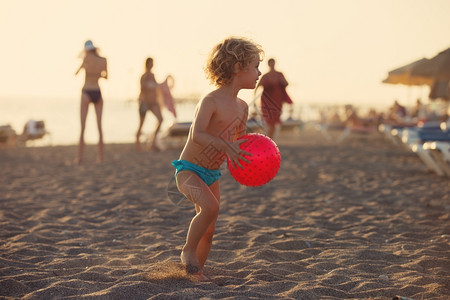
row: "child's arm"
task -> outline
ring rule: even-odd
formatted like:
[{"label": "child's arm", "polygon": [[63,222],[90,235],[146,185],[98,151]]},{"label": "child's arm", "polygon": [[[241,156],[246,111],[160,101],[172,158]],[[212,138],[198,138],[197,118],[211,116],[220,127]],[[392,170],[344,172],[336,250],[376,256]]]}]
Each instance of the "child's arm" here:
[{"label": "child's arm", "polygon": [[244,110],[243,116],[241,122],[238,127],[236,133],[236,139],[246,134],[247,123],[248,117],[248,105],[245,101],[241,100],[241,104],[245,107]]}]

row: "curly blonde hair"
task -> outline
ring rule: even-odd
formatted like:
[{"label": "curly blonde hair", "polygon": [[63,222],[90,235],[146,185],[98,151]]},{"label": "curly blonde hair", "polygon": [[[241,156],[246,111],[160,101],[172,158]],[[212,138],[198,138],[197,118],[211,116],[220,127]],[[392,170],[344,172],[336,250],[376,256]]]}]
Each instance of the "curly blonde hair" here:
[{"label": "curly blonde hair", "polygon": [[224,40],[215,46],[210,53],[206,62],[204,69],[206,76],[210,81],[213,84],[219,87],[230,83],[233,77],[233,73],[234,65],[239,62],[244,69],[251,61],[257,59],[261,62],[264,53],[260,45],[253,42],[248,39],[239,37],[231,37]]}]

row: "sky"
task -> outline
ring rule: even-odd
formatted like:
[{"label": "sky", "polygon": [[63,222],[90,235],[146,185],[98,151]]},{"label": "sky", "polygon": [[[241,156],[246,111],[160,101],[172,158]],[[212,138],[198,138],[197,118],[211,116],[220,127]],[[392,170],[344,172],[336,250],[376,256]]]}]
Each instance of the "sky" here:
[{"label": "sky", "polygon": [[[381,83],[389,71],[423,57],[430,58],[450,46],[450,0],[282,0],[278,1],[258,0],[235,0],[221,1],[195,0],[188,1],[165,0],[159,1],[129,0],[125,1],[109,0],[0,0],[0,37],[2,41],[0,60],[0,97],[79,98],[83,79],[83,75],[73,76],[81,61],[79,55],[86,40],[90,38],[108,60],[109,79],[101,82],[105,101],[123,101],[137,98],[139,90],[139,79],[144,70],[145,59],[152,56],[155,61],[154,72],[158,81],[162,81],[170,73],[175,79],[174,95],[178,97],[200,97],[212,89],[205,77],[202,69],[208,52],[216,43],[229,36],[244,36],[260,44],[266,53],[260,68],[263,73],[267,71],[267,59],[273,56],[277,61],[277,69],[283,72],[289,83],[288,92],[296,103],[348,103],[377,106],[391,104],[393,100],[408,101],[417,96],[427,98],[428,87],[411,88]],[[247,102],[252,100],[252,91],[244,91],[242,96]]]}]

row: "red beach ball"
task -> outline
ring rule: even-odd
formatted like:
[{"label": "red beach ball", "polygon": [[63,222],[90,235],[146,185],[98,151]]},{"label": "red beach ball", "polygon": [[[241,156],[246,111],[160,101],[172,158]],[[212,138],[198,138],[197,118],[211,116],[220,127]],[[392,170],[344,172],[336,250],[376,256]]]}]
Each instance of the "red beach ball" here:
[{"label": "red beach ball", "polygon": [[252,156],[243,155],[251,162],[249,163],[241,160],[240,162],[244,169],[242,169],[237,165],[235,169],[229,159],[227,159],[227,163],[229,171],[236,181],[243,185],[254,187],[264,185],[274,178],[278,171],[280,166],[281,160],[279,149],[273,140],[264,135],[256,133],[250,133],[238,138],[248,140],[240,145],[240,149],[254,155]]}]

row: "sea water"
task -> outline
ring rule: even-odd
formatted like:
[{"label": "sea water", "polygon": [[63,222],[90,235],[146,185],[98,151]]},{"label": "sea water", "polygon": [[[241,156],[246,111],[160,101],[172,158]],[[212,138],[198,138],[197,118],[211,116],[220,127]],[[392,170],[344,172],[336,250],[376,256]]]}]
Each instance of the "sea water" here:
[{"label": "sea water", "polygon": [[[80,132],[80,101],[79,97],[54,98],[32,97],[9,97],[1,96],[0,101],[0,125],[10,124],[17,134],[21,134],[25,125],[28,120],[43,120],[50,135],[41,142],[37,141],[34,145],[72,145],[78,143]],[[104,103],[102,124],[105,143],[134,143],[137,129],[139,124],[138,101],[134,99],[106,99]],[[161,131],[167,130],[175,122],[192,122],[195,110],[195,101],[181,101],[176,102],[177,119],[168,110],[163,109],[164,120]],[[90,105],[86,122],[85,139],[87,144],[96,144],[98,140],[98,133],[94,106]],[[294,108],[293,117],[305,121],[315,118],[313,110],[307,105],[296,104]],[[156,118],[148,111],[143,128],[143,135],[148,135],[152,133],[156,125]],[[287,118],[288,111],[286,108],[283,113],[282,118]]]}]

